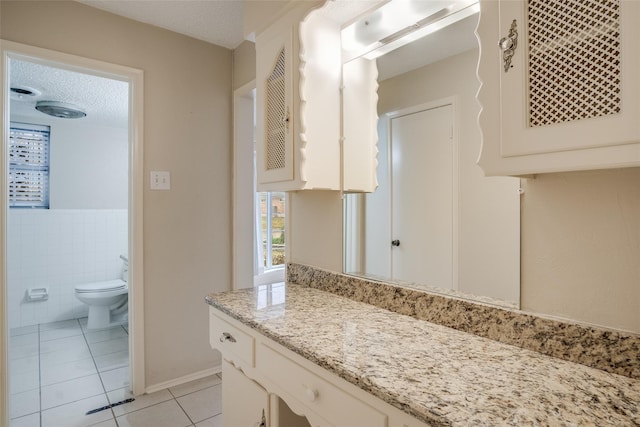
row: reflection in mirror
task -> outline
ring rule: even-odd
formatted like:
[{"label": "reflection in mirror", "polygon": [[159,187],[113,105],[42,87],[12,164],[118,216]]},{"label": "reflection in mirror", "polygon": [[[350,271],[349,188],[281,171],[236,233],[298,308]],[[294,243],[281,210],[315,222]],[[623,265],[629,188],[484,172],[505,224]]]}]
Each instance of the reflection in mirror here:
[{"label": "reflection in mirror", "polygon": [[[378,186],[375,192],[367,194],[349,194],[345,196],[344,273],[514,307],[519,305],[519,225],[519,180],[515,178],[484,177],[476,162],[482,140],[477,118],[480,108],[475,98],[479,85],[476,74],[479,51],[474,32],[478,17],[477,8],[471,14],[466,7],[466,14],[448,22],[426,36],[378,57],[378,52],[371,48],[372,42],[367,40],[364,58],[375,58],[378,70]],[[382,20],[374,16],[361,18],[354,25],[369,27]],[[432,4],[431,14],[441,11],[444,3],[461,3],[420,0]],[[352,125],[350,111],[344,110],[344,123]]]}]

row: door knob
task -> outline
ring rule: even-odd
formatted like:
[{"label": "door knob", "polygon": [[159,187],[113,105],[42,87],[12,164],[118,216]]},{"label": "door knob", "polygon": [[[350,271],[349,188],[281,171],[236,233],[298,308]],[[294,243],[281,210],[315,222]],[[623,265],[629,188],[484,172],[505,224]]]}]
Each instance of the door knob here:
[{"label": "door knob", "polygon": [[391,245],[396,247],[400,246],[400,241],[398,240],[393,240],[391,243]]}]

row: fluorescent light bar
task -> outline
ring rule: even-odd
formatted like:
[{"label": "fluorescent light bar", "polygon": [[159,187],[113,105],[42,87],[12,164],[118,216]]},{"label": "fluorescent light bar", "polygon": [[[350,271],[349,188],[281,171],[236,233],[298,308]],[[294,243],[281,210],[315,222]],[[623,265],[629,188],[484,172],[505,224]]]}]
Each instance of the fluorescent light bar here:
[{"label": "fluorescent light bar", "polygon": [[[449,7],[443,8],[412,24],[383,37],[379,40],[366,46],[361,45],[356,49],[357,43],[351,41],[351,49],[343,51],[343,63],[359,57],[363,57],[367,59],[374,59],[413,41],[417,40],[465,18],[479,12],[479,5],[477,0],[470,1],[460,1],[454,2]],[[343,31],[343,46],[348,46],[350,42],[347,38],[353,35],[353,28],[346,27]]]}]

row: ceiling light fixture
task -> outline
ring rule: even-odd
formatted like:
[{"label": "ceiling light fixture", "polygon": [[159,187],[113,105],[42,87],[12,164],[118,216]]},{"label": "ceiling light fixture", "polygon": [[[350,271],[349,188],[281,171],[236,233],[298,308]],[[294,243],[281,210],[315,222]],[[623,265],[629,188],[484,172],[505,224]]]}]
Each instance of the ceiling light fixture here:
[{"label": "ceiling light fixture", "polygon": [[[374,19],[367,17],[350,25],[343,30],[343,46],[347,46],[343,52],[344,62],[360,57],[372,60],[406,44],[419,39],[438,30],[479,12],[478,0],[466,0],[462,1],[451,1],[447,7],[423,11],[428,13],[422,17],[414,15],[414,22],[401,27],[385,28]],[[380,11],[392,16],[398,14],[397,10],[390,9],[394,2],[386,3],[389,9]],[[359,38],[364,40],[373,35],[379,36],[364,43],[358,41]],[[445,2],[434,2],[433,6],[441,5]],[[373,13],[371,17],[378,18]],[[367,31],[367,35],[362,34]]]},{"label": "ceiling light fixture", "polygon": [[38,111],[51,116],[59,118],[73,119],[82,118],[88,115],[81,108],[75,105],[67,103],[55,101],[38,101],[35,107]]}]

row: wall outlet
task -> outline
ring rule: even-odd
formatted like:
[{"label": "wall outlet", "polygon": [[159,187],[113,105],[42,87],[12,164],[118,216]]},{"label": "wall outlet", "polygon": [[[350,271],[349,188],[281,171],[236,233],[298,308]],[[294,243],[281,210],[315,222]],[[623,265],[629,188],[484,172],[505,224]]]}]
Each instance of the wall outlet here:
[{"label": "wall outlet", "polygon": [[151,171],[150,188],[153,190],[170,190],[170,171]]}]

